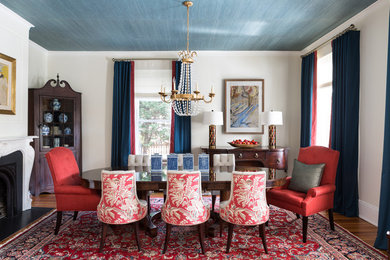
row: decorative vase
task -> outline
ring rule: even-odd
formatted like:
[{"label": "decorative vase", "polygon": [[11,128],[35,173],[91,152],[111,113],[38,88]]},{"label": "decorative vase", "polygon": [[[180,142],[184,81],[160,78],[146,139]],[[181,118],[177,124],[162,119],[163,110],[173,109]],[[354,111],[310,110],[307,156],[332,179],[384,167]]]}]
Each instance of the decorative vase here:
[{"label": "decorative vase", "polygon": [[45,125],[42,125],[41,130],[43,136],[46,136],[50,134],[50,129],[47,125],[43,124]]},{"label": "decorative vase", "polygon": [[64,134],[66,135],[70,135],[71,133],[72,132],[70,127],[66,127],[64,130]]},{"label": "decorative vase", "polygon": [[51,123],[53,120],[53,114],[49,112],[45,112],[47,113],[44,113],[44,122],[49,123]]},{"label": "decorative vase", "polygon": [[54,111],[58,111],[60,109],[61,105],[61,104],[57,98],[55,98],[51,103],[52,108]]},{"label": "decorative vase", "polygon": [[61,113],[59,116],[59,121],[62,123],[66,123],[68,119],[68,117],[65,113]]}]

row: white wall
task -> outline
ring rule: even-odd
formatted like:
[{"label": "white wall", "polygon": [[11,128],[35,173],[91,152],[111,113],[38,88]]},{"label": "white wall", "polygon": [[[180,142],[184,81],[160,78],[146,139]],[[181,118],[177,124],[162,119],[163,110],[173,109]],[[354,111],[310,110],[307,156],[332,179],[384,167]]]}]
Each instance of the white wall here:
[{"label": "white wall", "polygon": [[[199,90],[203,93],[208,92],[212,83],[217,94],[214,102],[204,108],[224,111],[224,79],[233,78],[263,78],[265,82],[265,109],[283,110],[285,124],[277,128],[278,145],[290,147],[290,165],[292,165],[291,160],[296,157],[299,145],[300,105],[300,59],[297,52],[211,52],[201,51],[194,64],[193,81],[199,83]],[[111,139],[112,102],[113,66],[112,57],[119,57],[143,58],[150,57],[154,58],[159,57],[177,58],[177,52],[49,52],[47,68],[49,78],[54,78],[57,72],[61,77],[69,82],[73,89],[82,93],[83,142],[83,170],[110,165]],[[192,119],[192,149],[195,153],[199,152],[199,146],[208,146],[208,126],[203,125],[201,115]],[[217,145],[227,145],[227,141],[239,138],[261,139],[263,144],[267,145],[267,128],[264,135],[224,134],[221,126],[217,126]],[[155,86],[156,97],[160,87],[160,83]]]},{"label": "white wall", "polygon": [[0,4],[0,53],[1,53],[16,59],[16,115],[10,115],[0,114],[0,137],[18,137],[27,135],[27,120],[28,80],[29,39],[28,41],[29,34],[29,30],[32,25],[19,16]]},{"label": "white wall", "polygon": [[376,225],[377,225],[381,178],[383,150],[386,80],[389,13],[390,1],[386,0],[379,0],[368,8],[303,50],[302,53],[307,52],[343,30],[353,23],[361,31],[360,38],[360,107],[359,130],[360,134],[359,165],[359,203],[360,217]]},{"label": "white wall", "polygon": [[29,40],[29,64],[28,87],[31,88],[40,88],[44,86],[48,79],[47,70],[48,55],[48,51],[37,44]]}]

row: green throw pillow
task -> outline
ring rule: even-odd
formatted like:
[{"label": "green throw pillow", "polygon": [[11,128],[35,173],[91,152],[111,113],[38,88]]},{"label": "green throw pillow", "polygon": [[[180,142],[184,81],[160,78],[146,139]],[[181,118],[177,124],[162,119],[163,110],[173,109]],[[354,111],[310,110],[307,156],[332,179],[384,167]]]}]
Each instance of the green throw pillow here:
[{"label": "green throw pillow", "polygon": [[319,186],[321,181],[322,176],[325,165],[325,163],[319,164],[305,164],[295,159],[294,162],[294,166],[290,183],[288,189],[306,193],[311,188]]}]

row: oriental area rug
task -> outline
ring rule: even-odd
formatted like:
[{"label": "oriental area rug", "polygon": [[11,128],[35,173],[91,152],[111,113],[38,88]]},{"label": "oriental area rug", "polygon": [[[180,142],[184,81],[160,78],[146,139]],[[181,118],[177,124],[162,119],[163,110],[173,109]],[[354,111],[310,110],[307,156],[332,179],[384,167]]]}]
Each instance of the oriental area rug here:
[{"label": "oriental area rug", "polygon": [[[10,239],[0,244],[0,259],[142,259],[388,259],[384,254],[364,242],[335,223],[335,231],[330,230],[328,220],[321,215],[317,214],[309,218],[308,238],[306,243],[302,243],[302,221],[296,217],[293,213],[271,206],[269,224],[266,231],[268,254],[265,254],[257,227],[235,227],[230,252],[226,255],[227,227],[224,231],[222,237],[219,237],[219,226],[214,226],[217,231],[215,237],[206,237],[205,244],[205,255],[201,254],[197,227],[173,227],[167,252],[163,256],[162,249],[165,237],[165,225],[161,219],[155,221],[158,227],[158,235],[152,238],[145,234],[145,231],[141,229],[140,236],[142,251],[138,253],[133,229],[131,225],[114,226],[108,230],[103,253],[98,253],[100,240],[101,226],[95,212],[80,212],[76,221],[72,221],[72,212],[65,213],[59,233],[56,237],[53,233],[56,220],[56,214],[52,212]],[[152,198],[152,210],[158,210],[162,204],[162,198]]]}]

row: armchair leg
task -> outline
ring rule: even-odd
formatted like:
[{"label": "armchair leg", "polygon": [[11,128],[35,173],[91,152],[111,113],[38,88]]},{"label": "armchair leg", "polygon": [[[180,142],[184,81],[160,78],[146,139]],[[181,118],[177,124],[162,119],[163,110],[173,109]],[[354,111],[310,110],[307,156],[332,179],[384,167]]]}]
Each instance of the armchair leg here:
[{"label": "armchair leg", "polygon": [[232,236],[233,234],[234,224],[230,223],[228,223],[228,238],[226,250],[226,253],[229,253],[230,248],[231,244]]},{"label": "armchair leg", "polygon": [[166,236],[164,245],[163,252],[161,253],[165,254],[165,252],[166,252],[169,239],[170,238],[171,228],[172,227],[171,224],[166,223]]},{"label": "armchair leg", "polygon": [[78,211],[74,211],[73,220],[75,221],[76,220],[78,215]]},{"label": "armchair leg", "polygon": [[266,254],[268,254],[268,251],[266,242],[265,227],[265,223],[264,223],[260,225],[259,226],[259,232],[260,236],[262,239],[263,246]]},{"label": "armchair leg", "polygon": [[108,224],[104,223],[102,223],[101,241],[100,243],[99,252],[100,253],[102,253],[104,245],[104,243],[107,231]]},{"label": "armchair leg", "polygon": [[334,209],[328,209],[328,213],[330,226],[331,230],[335,231],[333,230],[335,230],[334,225],[333,210]]},{"label": "armchair leg", "polygon": [[199,230],[199,234],[201,249],[203,255],[205,251],[204,250],[205,231],[205,223],[203,223],[198,226]]},{"label": "armchair leg", "polygon": [[136,241],[138,249],[138,251],[141,251],[140,243],[139,238],[139,223],[138,221],[133,223],[135,234]]},{"label": "armchair leg", "polygon": [[56,225],[54,234],[57,235],[59,231],[60,226],[62,221],[62,211],[57,211],[57,214]]},{"label": "armchair leg", "polygon": [[303,243],[306,243],[307,237],[307,233],[308,221],[308,217],[306,216],[302,216],[303,224]]}]

